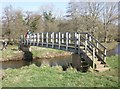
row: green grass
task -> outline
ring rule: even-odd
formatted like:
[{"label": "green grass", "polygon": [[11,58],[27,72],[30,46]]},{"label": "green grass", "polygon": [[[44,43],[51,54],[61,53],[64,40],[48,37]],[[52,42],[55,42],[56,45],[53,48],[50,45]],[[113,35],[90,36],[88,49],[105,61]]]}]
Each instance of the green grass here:
[{"label": "green grass", "polygon": [[1,50],[0,53],[2,56],[2,58],[9,57],[11,57],[15,55],[13,50],[11,49],[17,49],[17,46],[13,46],[9,45],[8,45],[6,50],[5,48],[2,52]]},{"label": "green grass", "polygon": [[[55,56],[56,54],[56,56],[60,54],[64,55],[66,53],[70,54],[68,53],[70,52],[66,52],[61,50],[46,48],[40,47],[31,46],[33,57],[38,57],[51,56]],[[8,48],[2,51],[0,51],[0,61],[5,60],[7,60],[7,58],[13,57],[17,55],[20,55],[20,51],[18,51],[18,46],[16,45],[11,45],[13,46],[9,45],[6,47]],[[22,52],[22,51],[21,50],[21,52]]]},{"label": "green grass", "polygon": [[[29,66],[27,66],[17,69],[8,69],[3,71],[7,74],[5,75],[7,75],[2,82],[3,87],[118,87],[118,75],[116,75],[117,70],[118,66],[117,61],[118,63],[118,56],[112,56],[114,57],[107,58],[107,61],[110,66],[112,70],[110,71],[105,72],[101,73],[95,72],[87,72],[85,73],[77,72],[76,69],[70,68],[69,67],[67,71],[62,71],[62,67],[58,66],[54,67],[45,66],[37,67],[37,66],[33,64]],[[111,74],[113,71],[114,69],[114,73],[112,74]]]},{"label": "green grass", "polygon": [[61,54],[62,53],[63,54],[67,52],[60,50],[59,50],[48,48],[39,47],[35,47],[31,46],[31,49],[34,57],[38,57],[48,55],[46,56],[50,55]]}]

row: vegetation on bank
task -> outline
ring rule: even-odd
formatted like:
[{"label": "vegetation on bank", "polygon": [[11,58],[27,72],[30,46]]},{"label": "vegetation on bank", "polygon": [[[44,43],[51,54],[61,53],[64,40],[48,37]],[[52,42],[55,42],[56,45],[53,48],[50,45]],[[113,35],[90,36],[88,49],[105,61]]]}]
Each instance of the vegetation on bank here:
[{"label": "vegetation on bank", "polygon": [[[31,46],[32,53],[33,55],[31,56],[35,57],[44,58],[48,58],[62,56],[71,55],[71,53],[69,52],[64,51],[60,50],[59,50],[48,48],[39,47]],[[0,61],[4,61],[15,60],[22,60],[23,54],[23,52],[18,50],[18,46],[16,45],[8,45],[7,49],[6,49],[2,51],[0,51],[1,57],[0,56]]]},{"label": "vegetation on bank", "polygon": [[45,57],[51,58],[52,57],[61,56],[70,55],[71,53],[66,51],[55,49],[48,48],[38,47],[31,46],[32,54],[33,52],[33,57],[43,57],[47,58]]},{"label": "vegetation on bank", "polygon": [[115,42],[106,43],[102,43],[107,49],[107,51],[111,50],[117,47],[118,43],[119,42],[113,41]]},{"label": "vegetation on bank", "polygon": [[95,72],[91,72],[89,71],[85,73],[83,73],[76,71],[76,69],[71,68],[71,67],[66,70],[68,71],[62,71],[62,67],[58,66],[53,67],[45,66],[37,67],[37,66],[33,64],[29,66],[27,66],[17,69],[7,69],[2,71],[4,71],[6,75],[4,79],[2,81],[2,86],[5,87],[118,87],[118,56],[114,56],[107,58],[107,62],[111,68],[111,70],[110,71],[102,72],[103,73]]}]

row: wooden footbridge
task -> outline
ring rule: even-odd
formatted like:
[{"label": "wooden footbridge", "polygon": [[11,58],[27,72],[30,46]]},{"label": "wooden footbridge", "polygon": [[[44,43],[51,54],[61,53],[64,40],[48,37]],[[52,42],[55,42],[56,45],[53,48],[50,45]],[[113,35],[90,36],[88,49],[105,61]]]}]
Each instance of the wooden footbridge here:
[{"label": "wooden footbridge", "polygon": [[20,43],[24,44],[25,45],[36,46],[52,48],[62,50],[73,52],[78,54],[88,62],[91,67],[95,70],[102,71],[107,70],[109,69],[107,65],[106,64],[106,47],[105,47],[96,39],[90,34],[85,32],[83,33],[73,32],[75,33],[69,32],[63,32],[65,33],[57,32],[44,32],[42,33],[33,33],[29,35],[25,38],[24,35],[21,35],[20,39]]}]

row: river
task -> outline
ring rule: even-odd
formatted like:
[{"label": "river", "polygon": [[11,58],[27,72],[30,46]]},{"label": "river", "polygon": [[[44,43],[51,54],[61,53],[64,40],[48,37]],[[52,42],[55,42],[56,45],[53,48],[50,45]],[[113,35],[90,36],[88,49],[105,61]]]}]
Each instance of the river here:
[{"label": "river", "polygon": [[15,68],[20,68],[24,66],[28,66],[32,64],[34,64],[39,67],[42,65],[48,65],[52,67],[52,66],[56,66],[57,65],[62,66],[63,70],[63,71],[67,70],[68,66],[69,68],[70,66],[75,68],[79,71],[86,72],[88,70],[89,66],[85,61],[86,60],[80,59],[80,56],[76,54],[72,54],[74,55],[60,57],[45,59],[40,59],[34,60],[31,62],[26,61],[22,60],[18,61],[12,61],[2,62],[2,69],[6,69],[10,68],[14,69]]},{"label": "river", "polygon": [[120,43],[117,44],[119,45],[115,46],[117,47],[107,52],[107,56],[120,55]]}]

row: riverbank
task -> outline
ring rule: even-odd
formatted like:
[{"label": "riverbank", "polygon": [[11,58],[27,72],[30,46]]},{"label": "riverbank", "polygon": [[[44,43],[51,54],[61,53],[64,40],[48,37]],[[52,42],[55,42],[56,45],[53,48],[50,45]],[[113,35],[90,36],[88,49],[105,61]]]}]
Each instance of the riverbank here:
[{"label": "riverbank", "polygon": [[119,42],[114,42],[116,41],[109,43],[102,43],[107,49],[107,51],[114,50],[112,49],[116,48]]},{"label": "riverbank", "polygon": [[[47,48],[37,47],[31,46],[32,53],[33,59],[34,60],[48,58],[52,58],[56,57],[65,56],[72,55],[72,53],[70,52],[59,50]],[[0,57],[0,61],[10,61],[15,60],[13,61],[17,60],[16,61],[24,59],[23,58],[24,53],[21,51],[19,51],[17,46],[16,45],[10,46],[12,45],[9,45],[6,50],[2,51],[0,51],[0,54],[3,56]]]},{"label": "riverbank", "polygon": [[56,66],[52,67],[46,66],[37,67],[36,65],[32,64],[29,66],[25,66],[21,68],[17,69],[7,69],[2,71],[6,74],[6,75],[2,81],[2,86],[5,87],[118,87],[118,56],[114,56],[110,57],[107,57],[107,63],[111,68],[111,70],[110,71],[102,72],[103,73],[95,72],[91,72],[89,71],[85,73],[83,73],[76,71],[76,69],[71,68],[71,67],[66,70],[68,71],[63,71],[61,66]]}]

